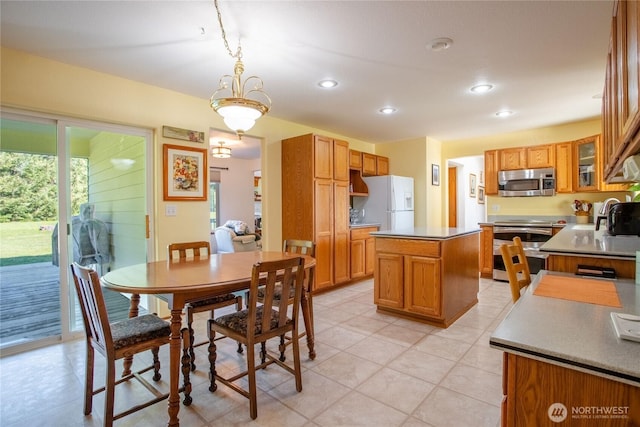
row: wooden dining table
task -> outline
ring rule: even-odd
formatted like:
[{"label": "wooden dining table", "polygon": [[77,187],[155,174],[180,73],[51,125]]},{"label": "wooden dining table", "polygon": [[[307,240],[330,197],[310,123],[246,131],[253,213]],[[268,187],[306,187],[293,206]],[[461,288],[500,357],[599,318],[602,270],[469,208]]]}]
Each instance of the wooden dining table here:
[{"label": "wooden dining table", "polygon": [[310,359],[315,359],[313,324],[313,316],[311,294],[312,284],[310,279],[314,276],[311,272],[315,269],[315,259],[309,256],[291,253],[271,251],[251,251],[233,253],[213,254],[209,257],[170,261],[159,261],[133,265],[113,270],[104,275],[101,279],[103,286],[112,290],[132,295],[130,317],[137,316],[140,294],[162,295],[162,299],[167,301],[171,313],[170,360],[170,387],[168,403],[169,422],[168,427],[179,426],[178,414],[180,406],[179,389],[182,340],[181,336],[183,307],[190,301],[226,293],[247,290],[250,286],[253,265],[258,262],[273,261],[302,256],[305,260],[306,284],[302,299],[302,308]]}]

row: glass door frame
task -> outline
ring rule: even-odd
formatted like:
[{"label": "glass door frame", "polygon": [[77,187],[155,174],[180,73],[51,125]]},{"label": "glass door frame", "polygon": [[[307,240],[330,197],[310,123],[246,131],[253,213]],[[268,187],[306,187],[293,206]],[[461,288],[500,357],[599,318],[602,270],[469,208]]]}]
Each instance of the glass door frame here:
[{"label": "glass door frame", "polygon": [[[71,225],[71,206],[69,190],[70,180],[70,146],[67,129],[71,127],[76,127],[123,134],[141,137],[145,139],[145,177],[146,183],[145,198],[147,217],[146,256],[147,262],[155,260],[154,244],[155,240],[154,229],[155,184],[154,173],[154,130],[147,128],[135,127],[67,117],[59,115],[17,109],[1,106],[0,113],[3,118],[8,118],[30,122],[55,124],[57,132],[56,151],[58,165],[57,175],[58,183],[58,218],[60,266],[69,265],[70,252],[68,235]],[[27,342],[3,349],[2,356],[6,356],[53,344],[73,340],[84,336],[84,327],[74,331],[71,316],[75,293],[68,268],[60,268],[60,294],[61,334]]]}]

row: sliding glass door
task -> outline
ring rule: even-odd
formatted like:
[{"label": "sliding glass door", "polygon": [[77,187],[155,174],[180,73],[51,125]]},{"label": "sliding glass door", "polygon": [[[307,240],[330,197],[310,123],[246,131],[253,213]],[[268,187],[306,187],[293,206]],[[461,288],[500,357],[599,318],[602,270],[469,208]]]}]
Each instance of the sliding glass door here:
[{"label": "sliding glass door", "polygon": [[[1,121],[2,145],[0,152],[0,228],[2,244],[0,255],[0,347],[5,354],[76,337],[84,330],[68,266],[72,261],[93,268],[102,274],[114,268],[146,261],[150,240],[148,221],[151,203],[148,191],[152,187],[147,166],[151,136],[149,131],[105,124],[3,112]],[[105,297],[110,317],[114,320],[128,316],[128,297],[105,290]]]}]

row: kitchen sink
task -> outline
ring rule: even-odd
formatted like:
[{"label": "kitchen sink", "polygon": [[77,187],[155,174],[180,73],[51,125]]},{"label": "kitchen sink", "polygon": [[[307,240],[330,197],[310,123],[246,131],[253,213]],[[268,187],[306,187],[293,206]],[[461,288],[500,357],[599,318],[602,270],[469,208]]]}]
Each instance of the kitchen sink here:
[{"label": "kitchen sink", "polygon": [[573,225],[572,228],[574,230],[588,230],[592,231],[595,230],[595,225],[593,224],[579,224],[577,225]]}]

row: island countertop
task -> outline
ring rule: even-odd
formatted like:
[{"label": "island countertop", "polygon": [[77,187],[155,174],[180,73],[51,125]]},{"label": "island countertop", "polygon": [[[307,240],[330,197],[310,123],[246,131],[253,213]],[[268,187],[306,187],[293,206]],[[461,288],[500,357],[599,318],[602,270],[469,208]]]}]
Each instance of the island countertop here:
[{"label": "island countertop", "polygon": [[634,259],[636,255],[636,251],[640,251],[640,237],[636,236],[611,236],[604,228],[596,231],[594,224],[573,224],[565,227],[539,248],[541,252],[579,255],[581,254],[586,255],[608,257],[621,257]]},{"label": "island countertop", "polygon": [[562,275],[567,273],[549,272],[543,270],[535,278],[530,286],[490,337],[490,346],[512,353],[604,377],[640,387],[640,343],[617,338],[611,321],[610,312],[617,312],[640,315],[640,286],[635,285],[634,281],[622,279],[614,280],[622,308],[592,304],[534,295],[533,293],[541,278],[546,274]]},{"label": "island countertop", "polygon": [[443,240],[450,239],[474,233],[480,233],[480,228],[468,228],[456,227],[452,228],[442,227],[408,227],[404,228],[391,230],[381,230],[374,232],[370,232],[371,236],[380,237],[415,239],[438,240]]}]

